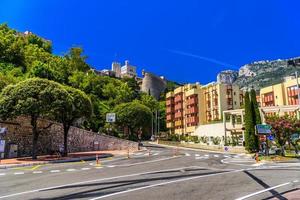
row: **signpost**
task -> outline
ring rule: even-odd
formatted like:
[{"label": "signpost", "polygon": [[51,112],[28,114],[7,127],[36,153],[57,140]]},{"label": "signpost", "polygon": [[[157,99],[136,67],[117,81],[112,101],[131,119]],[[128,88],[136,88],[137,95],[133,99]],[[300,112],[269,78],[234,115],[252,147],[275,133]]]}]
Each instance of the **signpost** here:
[{"label": "signpost", "polygon": [[255,126],[256,132],[256,133],[260,135],[261,134],[271,134],[271,128],[273,128],[269,125],[265,124],[259,124]]},{"label": "signpost", "polygon": [[106,122],[111,123],[115,122],[116,120],[116,114],[114,113],[107,113],[106,116]]}]

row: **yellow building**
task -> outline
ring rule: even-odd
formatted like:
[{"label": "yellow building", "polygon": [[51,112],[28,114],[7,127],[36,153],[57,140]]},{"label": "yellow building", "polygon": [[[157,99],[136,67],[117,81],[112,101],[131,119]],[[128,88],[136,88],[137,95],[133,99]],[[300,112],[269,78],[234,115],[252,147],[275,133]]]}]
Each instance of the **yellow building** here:
[{"label": "yellow building", "polygon": [[[289,79],[284,82],[270,86],[261,89],[260,92],[260,103],[261,107],[279,106],[288,105],[299,105],[298,98],[297,81],[294,77],[294,79]],[[299,83],[300,82],[300,78],[298,78]]]},{"label": "yellow building", "polygon": [[216,83],[212,83],[202,86],[197,83],[195,84],[188,84],[177,88],[173,91],[166,94],[166,115],[167,127],[170,131],[170,133],[181,134],[190,134],[194,132],[198,126],[202,124],[206,124],[212,121],[218,121],[222,119],[222,112],[225,110],[235,109],[239,108],[243,103],[243,94],[240,90],[238,86],[227,84]]}]

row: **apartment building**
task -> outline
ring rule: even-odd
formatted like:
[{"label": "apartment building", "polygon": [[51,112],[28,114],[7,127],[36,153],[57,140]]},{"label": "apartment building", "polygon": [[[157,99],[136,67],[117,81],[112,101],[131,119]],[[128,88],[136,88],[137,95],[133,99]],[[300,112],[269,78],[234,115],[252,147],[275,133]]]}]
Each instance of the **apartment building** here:
[{"label": "apartment building", "polygon": [[166,94],[166,112],[167,128],[169,128],[170,133],[181,134],[190,134],[194,132],[199,125],[209,123],[213,121],[220,121],[222,118],[222,113],[224,110],[228,110],[240,108],[243,103],[243,94],[239,87],[234,85],[229,84],[217,83],[214,82],[203,86],[198,83],[194,84],[188,84],[177,88],[173,91]]},{"label": "apartment building", "polygon": [[130,65],[128,60],[126,60],[125,63],[125,65],[121,67],[121,77],[128,77],[132,78],[137,76],[136,69],[136,67],[131,65]]},{"label": "apartment building", "polygon": [[[296,77],[291,79],[285,79],[287,80],[281,83],[266,87],[261,89],[259,94],[260,98],[260,103],[261,107],[281,106],[294,105],[299,105],[298,92],[297,85],[297,81]],[[298,78],[299,83],[300,82],[300,78]]]}]

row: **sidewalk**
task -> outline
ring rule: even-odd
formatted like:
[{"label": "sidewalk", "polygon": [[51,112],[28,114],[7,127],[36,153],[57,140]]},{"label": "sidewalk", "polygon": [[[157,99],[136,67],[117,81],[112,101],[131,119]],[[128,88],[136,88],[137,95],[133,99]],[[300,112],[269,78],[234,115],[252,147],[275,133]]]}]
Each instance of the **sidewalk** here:
[{"label": "sidewalk", "polygon": [[105,158],[109,157],[127,155],[128,151],[126,150],[115,150],[111,151],[97,151],[83,152],[69,153],[68,157],[59,157],[55,155],[48,155],[38,156],[37,160],[32,160],[32,158],[30,157],[25,157],[8,159],[4,159],[0,161],[0,169],[10,168],[17,167],[28,166],[44,164],[49,163],[57,163],[72,162],[81,161],[94,160],[96,159],[96,155],[98,155],[98,158]]}]

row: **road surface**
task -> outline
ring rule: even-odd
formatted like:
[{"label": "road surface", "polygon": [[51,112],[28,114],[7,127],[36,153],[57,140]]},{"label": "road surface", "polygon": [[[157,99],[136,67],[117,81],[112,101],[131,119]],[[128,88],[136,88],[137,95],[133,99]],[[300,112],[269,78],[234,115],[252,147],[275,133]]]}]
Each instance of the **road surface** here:
[{"label": "road surface", "polygon": [[250,158],[243,155],[233,154],[227,154],[181,149],[177,151],[171,148],[154,145],[146,146],[150,151],[144,151],[131,154],[129,159],[123,156],[104,159],[97,165],[95,161],[70,163],[51,164],[0,170],[0,199],[22,200],[29,199],[39,200],[54,199],[107,199],[131,200],[164,199],[168,200],[181,199],[209,200],[234,199],[300,199],[299,181],[300,177],[300,163],[280,164],[258,165]]}]

